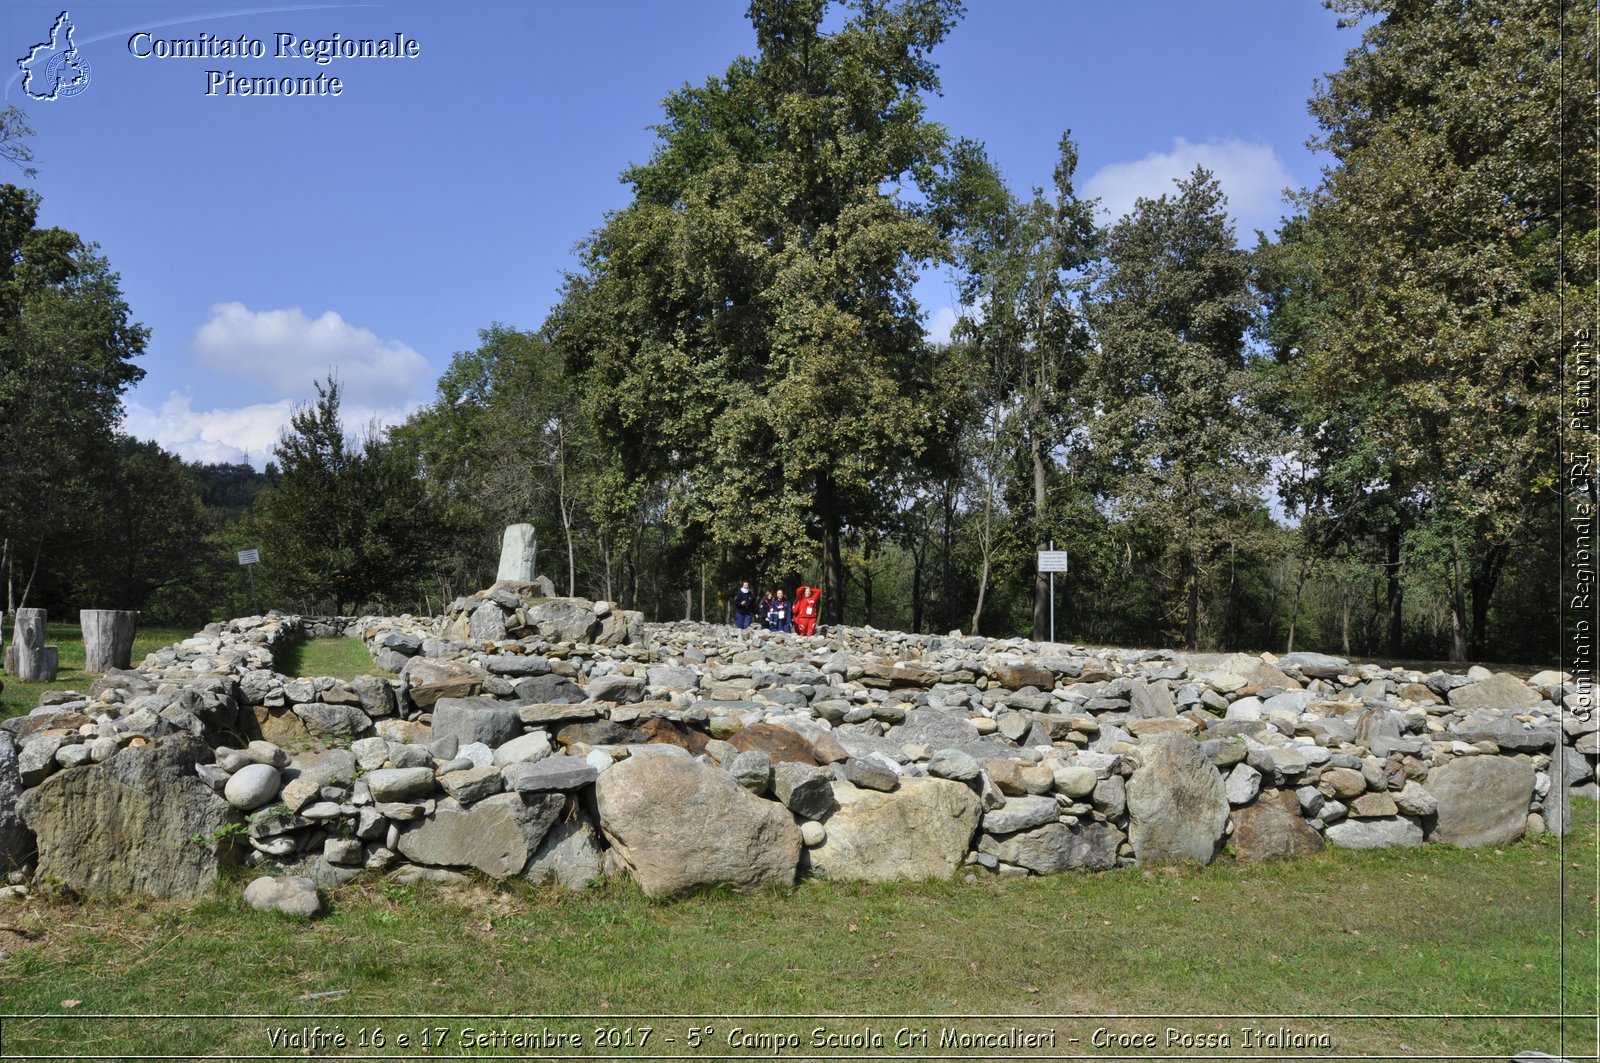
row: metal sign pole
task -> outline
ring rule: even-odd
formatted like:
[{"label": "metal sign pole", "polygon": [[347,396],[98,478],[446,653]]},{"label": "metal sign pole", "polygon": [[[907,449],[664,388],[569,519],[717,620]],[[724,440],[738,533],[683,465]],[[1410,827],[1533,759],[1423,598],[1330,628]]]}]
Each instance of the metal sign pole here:
[{"label": "metal sign pole", "polygon": [[[1049,581],[1050,607],[1050,640],[1053,644],[1056,640],[1055,631],[1055,610],[1054,571],[1050,571]],[[1055,550],[1053,537],[1050,541],[1050,551]]]}]

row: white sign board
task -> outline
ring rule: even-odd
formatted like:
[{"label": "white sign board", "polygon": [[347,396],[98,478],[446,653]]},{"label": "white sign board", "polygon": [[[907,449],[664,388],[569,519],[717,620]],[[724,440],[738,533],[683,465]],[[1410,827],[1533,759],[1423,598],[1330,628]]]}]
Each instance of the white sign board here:
[{"label": "white sign board", "polygon": [[260,563],[259,549],[249,549],[247,550],[239,551],[237,555],[239,565],[244,566]]},{"label": "white sign board", "polygon": [[1062,572],[1068,572],[1068,551],[1040,550],[1038,554],[1038,569],[1039,573]]}]

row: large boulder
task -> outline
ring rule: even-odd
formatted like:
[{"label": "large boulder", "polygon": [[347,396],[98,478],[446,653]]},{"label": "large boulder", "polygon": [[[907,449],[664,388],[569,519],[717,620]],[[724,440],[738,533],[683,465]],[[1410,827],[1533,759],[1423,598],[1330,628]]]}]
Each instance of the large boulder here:
[{"label": "large boulder", "polygon": [[195,764],[210,759],[210,750],[202,740],[185,734],[163,738],[153,746],[127,747],[102,763],[60,771],[21,797],[16,808],[22,823],[36,835],[38,851],[37,875],[43,880],[53,879],[83,894],[139,893],[162,898],[192,900],[212,889],[221,867],[239,855],[227,831],[243,817],[195,773]]},{"label": "large boulder", "polygon": [[1140,865],[1190,861],[1208,863],[1214,858],[1222,840],[1229,812],[1225,783],[1217,768],[1204,756],[1199,745],[1187,736],[1168,732],[1143,739],[1138,747],[1141,763],[1127,783],[1127,806],[1130,840]]},{"label": "large boulder", "polygon": [[1507,844],[1520,838],[1524,833],[1535,782],[1535,773],[1531,761],[1524,757],[1478,756],[1457,759],[1431,771],[1424,785],[1437,801],[1437,820],[1431,839],[1466,847]]},{"label": "large boulder", "polygon": [[1298,856],[1316,852],[1324,849],[1324,841],[1320,833],[1305,820],[1296,794],[1291,790],[1267,790],[1249,806],[1234,810],[1235,829],[1231,839],[1238,860],[1250,862],[1286,856]]},{"label": "large boulder", "polygon": [[845,782],[834,782],[833,789],[838,808],[825,822],[826,842],[809,852],[812,871],[826,879],[873,881],[912,880],[949,877],[962,862],[982,814],[979,799],[968,786],[954,781],[930,778],[904,778],[893,793],[862,789]]},{"label": "large boulder", "polygon": [[775,884],[793,884],[801,848],[800,833],[787,809],[750,794],[729,773],[682,756],[635,756],[618,763],[598,776],[594,789],[602,829],[621,860],[648,896],[672,896],[721,885],[747,890]]}]

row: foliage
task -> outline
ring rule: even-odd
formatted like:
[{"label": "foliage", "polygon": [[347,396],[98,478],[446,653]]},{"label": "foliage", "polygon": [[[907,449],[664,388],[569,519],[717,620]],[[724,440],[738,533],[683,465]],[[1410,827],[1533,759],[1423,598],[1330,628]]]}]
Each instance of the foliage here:
[{"label": "foliage", "polygon": [[144,349],[148,331],[130,320],[129,310],[106,260],[74,233],[58,228],[37,227],[38,195],[7,183],[0,186],[0,545],[0,563],[5,569],[8,610],[25,604],[29,586],[42,566],[49,572],[59,551],[76,536],[75,513],[92,491],[92,472],[105,464],[120,415],[119,396],[144,374],[133,362]]},{"label": "foliage", "polygon": [[1560,359],[1572,336],[1560,334],[1561,299],[1592,306],[1595,245],[1595,167],[1562,162],[1595,159],[1595,95],[1562,84],[1561,71],[1594,68],[1596,25],[1586,4],[1499,0],[1476,5],[1338,0],[1331,5],[1354,21],[1370,19],[1360,47],[1311,101],[1324,148],[1337,158],[1319,186],[1299,197],[1300,215],[1283,230],[1282,250],[1268,257],[1267,286],[1273,293],[1269,330],[1280,360],[1297,447],[1311,468],[1301,501],[1330,531],[1312,545],[1325,551],[1376,526],[1388,539],[1392,653],[1398,650],[1402,566],[1426,569],[1450,601],[1453,660],[1481,651],[1489,602],[1509,554],[1524,548],[1537,523],[1554,519],[1556,410]]},{"label": "foliage", "polygon": [[412,600],[437,542],[447,529],[429,505],[414,455],[402,440],[388,438],[371,428],[359,445],[347,437],[340,416],[340,384],[333,376],[317,386],[318,399],[296,409],[274,452],[277,463],[268,470],[268,485],[257,499],[249,526],[261,544],[261,576],[273,601],[307,613],[330,609],[341,614],[360,605]]},{"label": "foliage", "polygon": [[1141,200],[1107,234],[1104,263],[1097,272],[1090,309],[1100,345],[1093,366],[1097,415],[1092,426],[1093,440],[1114,476],[1113,512],[1149,523],[1171,544],[1162,561],[1173,569],[1168,584],[1182,596],[1184,646],[1198,645],[1201,587],[1207,566],[1249,532],[1243,519],[1261,506],[1259,492],[1272,441],[1270,427],[1255,409],[1255,381],[1248,365],[1244,340],[1252,312],[1247,257],[1237,249],[1220,187],[1212,174],[1198,167],[1188,179],[1177,183],[1177,195]]},{"label": "foliage", "polygon": [[749,11],[760,51],[701,88],[685,87],[668,99],[653,160],[627,172],[636,199],[594,234],[551,322],[551,338],[585,376],[585,405],[603,442],[615,452],[625,491],[662,486],[666,513],[688,542],[708,541],[767,571],[808,571],[815,540],[823,547],[824,610],[836,620],[843,605],[841,531],[885,516],[899,473],[926,452],[935,417],[921,399],[929,391],[919,313],[910,292],[918,265],[946,254],[937,229],[898,189],[905,180],[925,184],[943,149],[944,131],[924,118],[921,94],[938,88],[928,53],[950,30],[958,9],[953,0],[857,4],[840,30],[822,32],[826,3],[755,0]]}]

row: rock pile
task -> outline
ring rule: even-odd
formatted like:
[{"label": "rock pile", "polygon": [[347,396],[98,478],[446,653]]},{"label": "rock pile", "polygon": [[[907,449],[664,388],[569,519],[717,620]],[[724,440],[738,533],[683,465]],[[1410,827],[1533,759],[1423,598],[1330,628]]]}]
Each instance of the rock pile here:
[{"label": "rock pile", "polygon": [[[1356,665],[1327,655],[1185,655],[841,628],[814,639],[691,623],[652,624],[607,604],[552,597],[546,584],[506,582],[452,604],[444,618],[246,618],[213,627],[79,693],[47,693],[39,708],[0,727],[0,855],[77,889],[191,896],[210,888],[220,866],[233,860],[326,885],[377,872],[408,879],[457,880],[468,871],[577,888],[602,875],[631,874],[649,895],[793,882],[798,875],[873,881],[983,873],[1023,875],[1174,861],[1257,860],[1339,846],[1502,845],[1529,831],[1566,831],[1569,794],[1596,795],[1597,724],[1583,694],[1554,671],[1525,680],[1476,668],[1464,675]],[[387,677],[291,679],[273,672],[273,654],[312,629],[362,638]]]}]

